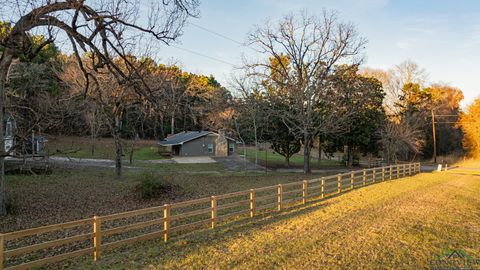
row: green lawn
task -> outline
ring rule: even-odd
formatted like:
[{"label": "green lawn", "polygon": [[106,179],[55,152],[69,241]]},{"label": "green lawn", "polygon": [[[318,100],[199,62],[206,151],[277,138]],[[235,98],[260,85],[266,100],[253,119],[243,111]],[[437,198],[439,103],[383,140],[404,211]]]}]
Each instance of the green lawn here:
[{"label": "green lawn", "polygon": [[[214,230],[208,229],[179,238],[174,238],[165,244],[162,240],[139,243],[104,253],[102,260],[96,263],[95,269],[320,269],[415,269],[428,268],[431,259],[443,259],[455,249],[474,258],[480,258],[480,198],[480,176],[457,174],[451,172],[424,174],[369,186],[335,197],[271,215],[262,215],[246,222],[236,222],[219,226]],[[92,264],[87,257],[65,265],[76,268],[91,269]]]},{"label": "green lawn", "polygon": [[[272,167],[276,168],[281,167],[286,167],[285,158],[271,149],[267,150],[267,157],[265,157],[265,150],[261,151],[258,151],[258,162],[263,166],[267,165],[268,167]],[[322,159],[320,164],[316,158],[311,158],[310,160],[312,168],[322,168],[329,167],[344,166],[340,161],[334,160]],[[303,167],[304,159],[302,153],[294,154],[290,159],[290,167]],[[246,150],[247,159],[252,162],[255,162],[255,150],[250,148]],[[243,155],[243,149],[237,149],[237,153]]]},{"label": "green lawn", "polygon": [[[112,138],[99,138],[94,141],[94,150],[92,155],[92,142],[90,138],[86,137],[51,137],[46,145],[46,151],[48,155],[65,156],[76,158],[88,158],[113,159],[115,154],[114,142]],[[133,146],[133,160],[156,160],[166,158],[159,154],[159,147],[156,141],[152,140],[140,140],[136,141],[126,140],[122,140],[123,159],[128,160],[130,152]]]},{"label": "green lawn", "polygon": [[183,174],[181,173],[190,174],[199,174],[203,173],[214,174],[222,174],[226,172],[222,164],[218,163],[204,163],[194,164],[172,163],[158,163],[142,162],[138,162],[134,164],[137,168],[138,167],[147,169],[152,170],[160,174]]}]

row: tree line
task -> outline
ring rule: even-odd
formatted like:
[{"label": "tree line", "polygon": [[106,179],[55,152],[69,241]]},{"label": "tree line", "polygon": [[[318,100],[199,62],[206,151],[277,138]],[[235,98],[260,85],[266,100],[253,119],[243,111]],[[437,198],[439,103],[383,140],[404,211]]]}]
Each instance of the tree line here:
[{"label": "tree line", "polygon": [[[12,153],[4,153],[4,110],[17,118],[19,136],[26,138],[34,130],[41,133],[65,135],[88,135],[94,140],[100,136],[112,136],[115,141],[116,176],[121,179],[123,151],[120,138],[145,138],[160,139],[178,131],[225,128],[238,140],[250,143],[269,142],[274,150],[285,157],[287,164],[292,155],[303,151],[305,173],[311,170],[310,159],[313,147],[327,154],[346,149],[346,162],[351,167],[357,154],[383,155],[389,163],[397,159],[406,160],[429,155],[431,114],[458,116],[461,91],[447,85],[434,85],[427,83],[425,71],[412,62],[405,62],[388,71],[363,68],[366,41],[352,23],[343,22],[336,12],[324,11],[318,15],[302,12],[288,15],[275,22],[266,22],[249,33],[247,43],[257,54],[255,58],[246,58],[243,65],[228,87],[222,86],[214,77],[186,72],[177,66],[158,63],[149,54],[152,43],[168,44],[180,37],[186,20],[198,16],[198,2],[194,0],[152,1],[147,21],[138,21],[139,3],[128,1],[105,1],[89,4],[84,1],[26,1],[0,3],[12,11],[12,19],[0,25],[0,97],[0,135],[1,141],[0,214],[4,212],[5,199],[3,169],[4,157]],[[461,141],[461,133],[454,125],[441,125],[442,134],[449,138],[443,150],[449,152],[457,150]],[[60,34],[69,42],[71,54],[65,55],[53,43]]]},{"label": "tree line", "polygon": [[[120,81],[109,69],[97,67],[101,64],[94,53],[86,52],[81,55],[65,55],[52,42],[42,47],[31,60],[21,56],[11,66],[6,96],[6,111],[16,119],[18,124],[18,138],[28,138],[33,131],[53,135],[89,136],[92,141],[92,155],[95,150],[95,141],[97,137],[112,136],[116,143],[117,175],[121,177],[121,160],[125,152],[119,140],[140,138],[161,140],[170,134],[185,130],[228,129],[231,135],[250,144],[268,142],[274,151],[285,157],[287,167],[291,156],[303,150],[305,172],[309,172],[312,152],[315,146],[319,157],[345,151],[345,164],[352,167],[360,155],[383,156],[388,163],[398,159],[405,160],[433,156],[432,114],[448,116],[449,123],[457,122],[459,113],[459,104],[463,97],[461,90],[445,85],[428,83],[426,71],[410,60],[386,71],[362,67],[363,58],[362,51],[366,43],[351,24],[341,22],[334,12],[325,11],[318,17],[305,12],[286,16],[274,27],[270,23],[251,32],[249,38],[252,46],[262,53],[264,60],[256,61],[246,60],[241,74],[234,76],[228,88],[220,84],[214,77],[186,72],[177,66],[157,63],[150,57],[139,57],[129,54],[111,59],[112,64],[129,80]],[[439,124],[436,128],[441,136],[439,148],[446,154],[461,149],[462,134],[454,124]],[[33,47],[39,47],[47,39],[41,35],[31,37]],[[10,25],[3,23],[4,34],[11,30]]]},{"label": "tree line", "polygon": [[406,61],[386,71],[362,67],[366,40],[361,37],[353,25],[341,21],[335,12],[325,11],[318,16],[303,12],[286,16],[277,22],[269,22],[251,32],[249,38],[250,43],[263,58],[245,62],[243,74],[234,80],[234,86],[241,97],[237,103],[236,119],[238,132],[249,143],[269,142],[274,150],[285,157],[288,166],[290,156],[302,150],[304,158],[304,171],[309,173],[312,148],[316,145],[321,158],[322,153],[331,154],[337,151],[345,151],[346,165],[352,166],[357,155],[382,156],[389,165],[392,161],[431,157],[434,141],[432,137],[432,116],[443,117],[444,121],[438,121],[435,130],[441,135],[439,148],[444,155],[462,150],[462,133],[455,123],[458,119],[463,95],[459,89],[443,84],[428,83],[427,72],[412,61]]}]

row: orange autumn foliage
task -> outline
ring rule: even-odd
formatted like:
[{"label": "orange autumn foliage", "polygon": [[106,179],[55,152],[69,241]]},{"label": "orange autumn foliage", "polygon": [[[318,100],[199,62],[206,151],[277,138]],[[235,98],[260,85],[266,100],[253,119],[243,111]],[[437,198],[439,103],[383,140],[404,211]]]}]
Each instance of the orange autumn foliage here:
[{"label": "orange autumn foliage", "polygon": [[461,115],[458,125],[460,126],[464,134],[463,145],[468,150],[470,155],[475,158],[480,159],[480,98],[478,98],[470,105],[469,105],[465,113]]}]

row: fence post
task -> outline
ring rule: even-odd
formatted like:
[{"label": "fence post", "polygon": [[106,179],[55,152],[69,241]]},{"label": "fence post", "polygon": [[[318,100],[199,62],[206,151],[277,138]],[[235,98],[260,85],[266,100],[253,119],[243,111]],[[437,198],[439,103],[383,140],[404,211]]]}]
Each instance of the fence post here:
[{"label": "fence post", "polygon": [[280,211],[282,210],[282,197],[283,189],[282,184],[279,184],[277,190],[277,210]]},{"label": "fence post", "polygon": [[385,181],[385,169],[386,168],[382,167],[382,181]]},{"label": "fence post", "polygon": [[448,169],[448,164],[445,164],[445,171],[449,170]]},{"label": "fence post", "polygon": [[2,234],[0,234],[0,270],[3,270],[4,268],[4,241],[5,243],[4,239],[4,235]]},{"label": "fence post", "polygon": [[397,178],[400,178],[400,167],[401,166],[397,165]]},{"label": "fence post", "polygon": [[306,180],[303,181],[302,190],[302,203],[305,204],[306,204],[308,193],[308,181]]},{"label": "fence post", "polygon": [[373,168],[372,173],[372,180],[374,184],[376,180],[376,170],[377,169]]},{"label": "fence post", "polygon": [[217,213],[217,201],[215,196],[211,196],[211,228],[214,229],[216,225]]},{"label": "fence post", "polygon": [[366,186],[366,171],[367,170],[363,169],[363,186]]},{"label": "fence post", "polygon": [[389,180],[392,180],[392,165],[390,165],[389,168]]},{"label": "fence post", "polygon": [[94,249],[93,260],[96,261],[100,258],[101,250],[101,221],[99,217],[98,216],[94,216],[93,219],[93,234],[94,240],[93,238]]},{"label": "fence post", "polygon": [[341,174],[338,174],[337,180],[338,182],[338,186],[337,193],[341,193],[342,189],[341,184],[342,178]]},{"label": "fence post", "polygon": [[170,224],[170,206],[169,204],[165,204],[164,207],[164,241],[167,242],[169,238]]},{"label": "fence post", "polygon": [[254,218],[255,206],[255,191],[254,189],[250,189],[250,217]]},{"label": "fence post", "polygon": [[324,191],[325,181],[324,177],[321,177],[321,198],[324,198]]},{"label": "fence post", "polygon": [[403,177],[407,176],[406,175],[406,164],[403,164]]},{"label": "fence post", "polygon": [[354,187],[354,183],[355,173],[352,169],[351,176],[351,188],[353,191]]}]

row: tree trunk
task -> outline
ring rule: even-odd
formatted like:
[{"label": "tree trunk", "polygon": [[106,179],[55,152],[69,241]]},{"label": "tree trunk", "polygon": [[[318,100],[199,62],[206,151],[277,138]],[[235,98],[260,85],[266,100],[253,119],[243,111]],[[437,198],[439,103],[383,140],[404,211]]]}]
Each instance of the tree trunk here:
[{"label": "tree trunk", "polygon": [[311,172],[310,163],[310,155],[311,147],[310,138],[309,134],[304,134],[304,173],[309,173]]},{"label": "tree trunk", "polygon": [[322,155],[322,142],[321,137],[319,134],[318,141],[319,144],[318,149],[318,165],[322,164],[321,163]]},{"label": "tree trunk", "polygon": [[165,124],[164,117],[162,114],[160,117],[160,134],[159,138],[156,139],[164,139],[165,137]]},{"label": "tree trunk", "polygon": [[254,134],[255,146],[255,165],[258,165],[258,144],[257,133],[257,129],[255,117],[253,119]]},{"label": "tree trunk", "polygon": [[386,150],[387,152],[386,157],[387,155],[387,159],[386,162],[387,160],[387,165],[390,166],[391,164],[390,150],[390,146],[389,144]]},{"label": "tree trunk", "polygon": [[134,140],[131,147],[129,154],[129,164],[132,165],[133,163],[133,156],[136,144],[138,137],[138,133],[135,133],[134,136]]},{"label": "tree trunk", "polygon": [[171,121],[171,135],[175,134],[175,114],[176,113],[172,112]]},{"label": "tree trunk", "polygon": [[95,128],[95,123],[96,122],[92,121],[93,122],[91,126],[91,154],[92,158],[94,156],[95,148],[95,139],[96,135]]},{"label": "tree trunk", "polygon": [[290,168],[290,157],[291,156],[287,155],[285,156],[285,160],[287,168]]},{"label": "tree trunk", "polygon": [[8,71],[12,62],[12,56],[7,48],[3,53],[0,60],[0,216],[6,215],[6,204],[5,181],[5,156],[4,125],[5,99],[5,94]]},{"label": "tree trunk", "polygon": [[348,146],[348,167],[351,168],[353,167],[353,150],[351,146]]},{"label": "tree trunk", "polygon": [[117,114],[117,116],[115,116],[115,123],[113,135],[114,139],[115,149],[115,178],[117,179],[121,179],[122,175],[122,147],[120,139],[120,118]]},{"label": "tree trunk", "polygon": [[157,117],[154,117],[153,126],[153,136],[156,141],[160,140],[159,139],[158,134],[157,128],[158,129],[157,125],[158,125]]}]

